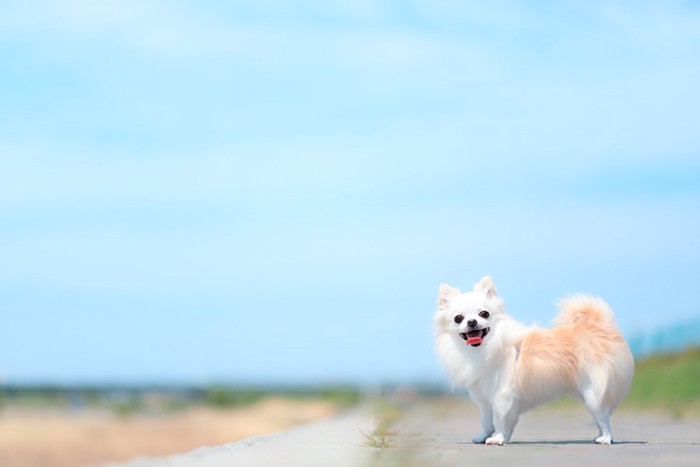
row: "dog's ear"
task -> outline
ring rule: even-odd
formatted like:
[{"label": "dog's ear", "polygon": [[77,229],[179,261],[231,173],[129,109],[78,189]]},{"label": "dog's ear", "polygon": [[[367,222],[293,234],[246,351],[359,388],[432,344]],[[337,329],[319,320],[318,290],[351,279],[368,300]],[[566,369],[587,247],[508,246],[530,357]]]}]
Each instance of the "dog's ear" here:
[{"label": "dog's ear", "polygon": [[493,299],[497,296],[497,292],[493,283],[493,281],[490,276],[484,276],[479,282],[474,285],[474,291],[484,293],[489,299]]},{"label": "dog's ear", "polygon": [[439,287],[439,291],[437,300],[438,308],[443,309],[447,307],[451,298],[460,294],[459,290],[446,284],[441,284]]}]

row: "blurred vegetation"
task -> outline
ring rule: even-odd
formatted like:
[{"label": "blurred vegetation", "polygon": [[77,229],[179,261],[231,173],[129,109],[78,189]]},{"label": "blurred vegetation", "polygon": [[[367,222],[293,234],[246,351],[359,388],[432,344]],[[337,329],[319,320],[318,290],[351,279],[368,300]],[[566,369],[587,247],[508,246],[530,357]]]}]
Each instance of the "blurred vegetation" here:
[{"label": "blurred vegetation", "polygon": [[360,391],[355,386],[338,386],[315,388],[293,388],[295,387],[269,389],[243,388],[221,385],[217,385],[205,390],[203,399],[205,404],[219,408],[237,407],[252,404],[266,397],[274,396],[290,399],[319,399],[328,401],[344,407],[351,406],[357,403],[360,398]]},{"label": "blurred vegetation", "polygon": [[69,387],[46,385],[0,385],[0,411],[5,407],[32,409],[57,409],[73,411],[88,409],[107,410],[124,417],[142,413],[160,414],[176,412],[194,406],[206,406],[217,409],[227,409],[248,406],[268,397],[277,397],[295,400],[324,400],[345,408],[359,402],[360,390],[354,386],[288,387],[261,387],[218,384],[206,387],[148,386],[139,387],[113,386],[75,386]]},{"label": "blurred vegetation", "polygon": [[633,384],[625,404],[635,408],[659,408],[668,409],[673,415],[680,416],[690,413],[700,414],[700,347],[674,354],[656,355],[637,362]]},{"label": "blurred vegetation", "polygon": [[203,399],[205,404],[211,406],[218,408],[226,408],[249,405],[265,397],[262,391],[250,389],[240,389],[224,386],[215,386],[205,390]]},{"label": "blurred vegetation", "polygon": [[[222,384],[200,387],[174,386],[91,386],[16,385],[0,384],[0,411],[10,408],[43,409],[56,409],[74,411],[89,409],[105,410],[126,417],[136,414],[165,414],[184,410],[194,406],[205,406],[217,409],[227,409],[248,406],[269,397],[277,397],[294,400],[324,400],[342,407],[350,407],[360,402],[388,396],[392,396],[396,405],[408,404],[422,398],[443,398],[446,392],[444,386],[431,384],[403,386],[386,385],[375,388],[373,392],[368,393],[353,385],[332,385],[312,387],[294,386],[249,386]],[[700,347],[675,354],[657,355],[638,361],[632,387],[623,407],[635,409],[663,409],[675,416],[700,415]],[[383,420],[392,420],[391,411],[381,410]],[[560,404],[571,404],[566,398]]]}]

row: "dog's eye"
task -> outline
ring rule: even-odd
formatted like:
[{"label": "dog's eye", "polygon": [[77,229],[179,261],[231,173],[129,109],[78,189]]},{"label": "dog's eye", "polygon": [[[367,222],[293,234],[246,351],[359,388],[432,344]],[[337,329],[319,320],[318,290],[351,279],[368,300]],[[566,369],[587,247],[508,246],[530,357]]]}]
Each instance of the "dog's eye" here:
[{"label": "dog's eye", "polygon": [[489,312],[485,311],[481,311],[479,314],[479,316],[485,319],[489,317],[490,316]]},{"label": "dog's eye", "polygon": [[454,320],[457,324],[461,323],[464,319],[464,316],[462,315],[459,315],[455,316]]}]

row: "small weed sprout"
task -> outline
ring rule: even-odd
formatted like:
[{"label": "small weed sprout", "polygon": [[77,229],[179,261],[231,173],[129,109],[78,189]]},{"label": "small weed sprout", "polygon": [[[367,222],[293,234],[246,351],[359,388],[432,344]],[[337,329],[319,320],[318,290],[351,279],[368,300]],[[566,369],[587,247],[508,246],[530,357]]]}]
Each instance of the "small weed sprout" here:
[{"label": "small weed sprout", "polygon": [[364,445],[367,446],[377,448],[386,448],[391,446],[393,441],[393,437],[397,435],[397,432],[389,429],[389,424],[385,422],[375,425],[374,421],[374,417],[370,418],[369,431],[367,432],[360,430],[360,433],[364,436],[365,440]]}]

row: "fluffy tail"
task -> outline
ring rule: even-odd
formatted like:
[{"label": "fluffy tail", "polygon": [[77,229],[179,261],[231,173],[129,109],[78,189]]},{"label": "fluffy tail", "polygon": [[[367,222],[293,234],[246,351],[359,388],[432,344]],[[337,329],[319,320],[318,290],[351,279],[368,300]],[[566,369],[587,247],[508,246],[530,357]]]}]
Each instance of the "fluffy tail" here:
[{"label": "fluffy tail", "polygon": [[577,338],[577,353],[579,361],[579,384],[586,389],[582,393],[589,409],[594,410],[603,409],[610,414],[629,391],[634,371],[634,362],[629,348],[616,325],[613,313],[609,305],[600,298],[580,295],[564,299],[559,303],[560,311],[554,322],[557,326],[572,328]]},{"label": "fluffy tail", "polygon": [[591,324],[596,323],[604,325],[611,325],[616,327],[613,313],[609,305],[603,300],[597,297],[581,295],[575,295],[561,300],[558,304],[560,311],[559,315],[555,318],[554,323],[557,326],[573,326],[580,323],[587,323]]}]

